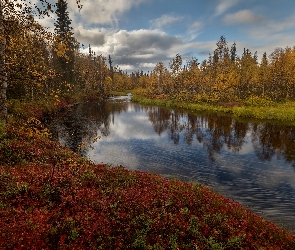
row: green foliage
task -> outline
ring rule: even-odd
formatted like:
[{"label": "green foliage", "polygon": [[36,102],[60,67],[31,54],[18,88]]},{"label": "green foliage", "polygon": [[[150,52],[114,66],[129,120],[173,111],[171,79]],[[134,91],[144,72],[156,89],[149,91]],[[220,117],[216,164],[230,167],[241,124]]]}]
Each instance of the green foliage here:
[{"label": "green foliage", "polygon": [[[290,101],[283,103],[275,103],[259,98],[259,100],[265,104],[258,106],[259,105],[244,106],[236,105],[235,102],[231,103],[227,103],[227,105],[209,104],[211,103],[195,103],[179,102],[172,99],[148,99],[137,95],[133,95],[132,101],[142,103],[142,104],[183,108],[200,112],[209,112],[217,114],[232,114],[237,117],[245,117],[258,119],[269,120],[275,120],[290,124],[294,124],[295,118],[295,106],[294,102]],[[269,106],[271,102],[273,105]]]},{"label": "green foliage", "polygon": [[268,107],[273,106],[276,104],[268,97],[267,97],[251,95],[251,96],[246,99],[245,101],[245,105],[249,106],[264,107]]}]

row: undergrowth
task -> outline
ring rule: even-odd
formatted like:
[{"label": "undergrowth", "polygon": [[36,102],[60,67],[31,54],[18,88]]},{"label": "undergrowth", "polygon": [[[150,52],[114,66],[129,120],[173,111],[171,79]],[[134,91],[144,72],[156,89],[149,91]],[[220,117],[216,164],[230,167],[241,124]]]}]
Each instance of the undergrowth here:
[{"label": "undergrowth", "polygon": [[0,249],[288,249],[295,249],[295,236],[245,209],[239,204],[221,196],[198,184],[191,184],[175,180],[169,180],[159,175],[136,171],[130,171],[121,166],[113,167],[95,164],[50,140],[48,133],[34,116],[26,119],[11,119],[7,126],[0,124],[0,241]]}]

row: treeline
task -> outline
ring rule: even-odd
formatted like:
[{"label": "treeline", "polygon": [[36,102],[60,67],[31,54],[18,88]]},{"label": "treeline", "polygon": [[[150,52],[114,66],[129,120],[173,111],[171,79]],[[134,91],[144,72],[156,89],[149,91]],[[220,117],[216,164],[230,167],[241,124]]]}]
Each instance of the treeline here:
[{"label": "treeline", "polygon": [[[84,96],[93,96],[105,97],[109,95],[111,90],[120,91],[130,89],[137,89],[136,93],[149,98],[169,98],[181,101],[218,103],[223,102],[239,102],[252,104],[265,105],[284,100],[295,99],[295,47],[277,48],[268,56],[265,52],[259,61],[256,52],[252,53],[249,49],[244,49],[242,55],[238,56],[235,42],[230,48],[225,37],[221,36],[217,43],[214,53],[201,63],[195,57],[184,63],[181,56],[177,54],[167,68],[162,62],[158,62],[152,72],[137,72],[129,74],[125,73],[117,67],[113,67],[111,55],[108,59],[102,55],[95,55],[89,44],[89,54],[81,53],[78,41],[74,38],[65,0],[59,0],[56,5],[56,11],[55,34],[51,33],[35,21],[32,15],[28,14],[22,17],[18,15],[6,13],[3,22],[5,33],[5,64],[1,65],[1,74],[7,78],[7,99],[24,99],[37,100],[49,97],[53,98],[68,97],[78,94]],[[6,85],[1,83],[1,94]]]},{"label": "treeline", "polygon": [[[139,88],[136,93],[151,98],[169,98],[176,99],[181,101],[218,103],[223,102],[241,102],[250,104],[265,105],[284,100],[294,99],[295,95],[295,47],[291,48],[277,48],[268,56],[264,53],[261,60],[258,62],[257,52],[253,53],[248,49],[244,49],[242,55],[238,57],[235,43],[229,48],[225,37],[221,36],[219,41],[216,44],[216,48],[213,55],[209,55],[209,58],[200,63],[194,58],[184,65],[181,55],[177,54],[175,58],[169,62],[169,68],[166,68],[162,62],[157,63],[153,71],[147,75],[139,72],[130,74],[128,80],[123,88],[127,89],[134,88]],[[117,85],[117,90],[123,87],[114,81],[115,88]]]}]

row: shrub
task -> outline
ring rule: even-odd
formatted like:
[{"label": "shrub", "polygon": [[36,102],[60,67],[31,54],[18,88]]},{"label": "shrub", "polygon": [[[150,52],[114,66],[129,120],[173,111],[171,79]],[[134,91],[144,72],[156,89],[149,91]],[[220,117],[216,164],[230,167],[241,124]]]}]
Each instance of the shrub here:
[{"label": "shrub", "polygon": [[250,97],[246,99],[245,104],[245,105],[249,106],[253,106],[266,107],[273,106],[275,103],[269,98],[264,96],[258,97],[260,96],[251,95]]}]

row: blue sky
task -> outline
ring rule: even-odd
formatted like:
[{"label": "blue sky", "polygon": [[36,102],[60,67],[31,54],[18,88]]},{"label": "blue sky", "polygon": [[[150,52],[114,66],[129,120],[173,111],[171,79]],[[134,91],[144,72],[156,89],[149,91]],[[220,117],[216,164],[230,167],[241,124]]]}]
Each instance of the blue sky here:
[{"label": "blue sky", "polygon": [[[212,54],[221,35],[225,35],[229,47],[236,41],[238,54],[242,53],[244,48],[248,48],[253,53],[257,50],[259,58],[265,51],[269,55],[277,47],[293,47],[295,43],[295,0],[181,0],[81,0],[83,7],[79,13],[74,0],[68,0],[70,16],[76,39],[88,47],[89,42],[92,48],[97,54],[110,55],[113,59],[114,64],[129,72],[139,70],[152,71],[157,62],[162,61],[167,67],[169,62],[178,53],[182,56],[184,63],[193,57],[198,58],[199,62],[207,59],[210,53]],[[85,52],[89,51],[85,47]]]}]

